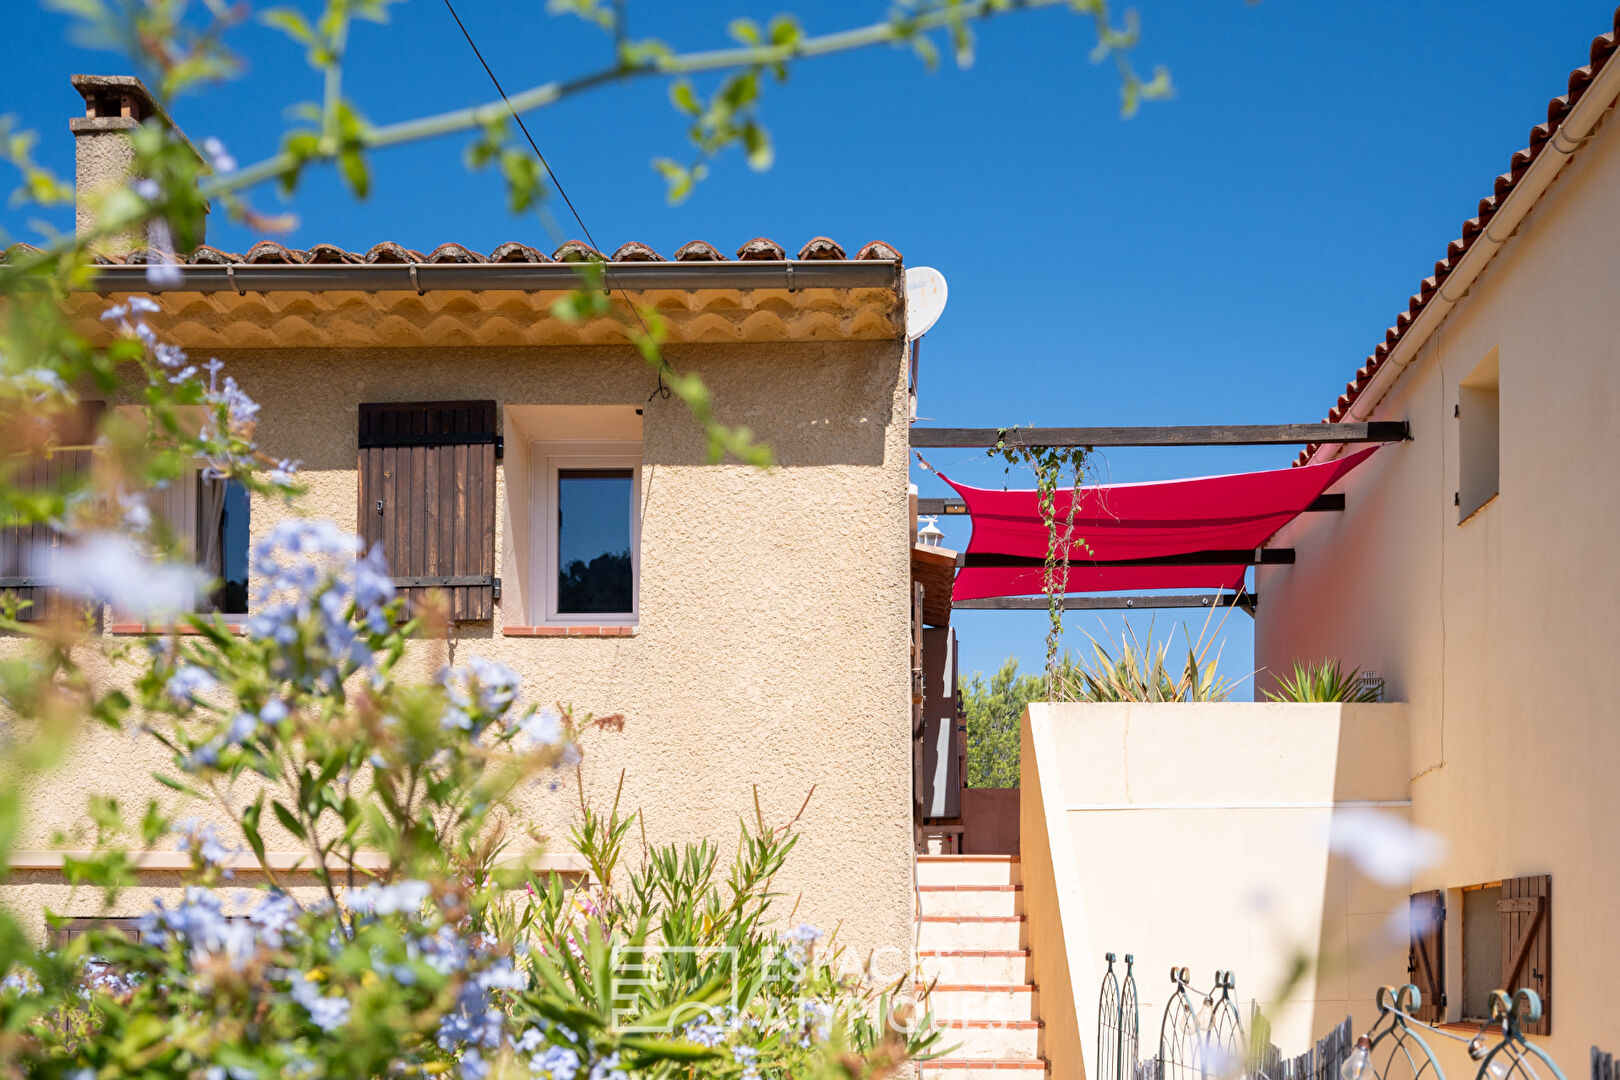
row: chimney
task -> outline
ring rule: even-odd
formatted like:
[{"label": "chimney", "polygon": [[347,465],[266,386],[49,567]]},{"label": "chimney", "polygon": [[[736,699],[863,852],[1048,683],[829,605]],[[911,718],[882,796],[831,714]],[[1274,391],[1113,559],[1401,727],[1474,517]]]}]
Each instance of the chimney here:
[{"label": "chimney", "polygon": [[[158,104],[139,78],[128,76],[73,75],[70,82],[85,100],[85,116],[70,118],[70,129],[75,137],[76,234],[82,236],[95,230],[98,196],[111,187],[126,184],[137,178],[133,174],[135,153],[128,134],[154,116],[196,153],[189,141]],[[95,246],[100,253],[122,259],[140,247],[173,247],[155,241],[169,233],[163,228],[150,240],[135,233],[104,237]]]}]

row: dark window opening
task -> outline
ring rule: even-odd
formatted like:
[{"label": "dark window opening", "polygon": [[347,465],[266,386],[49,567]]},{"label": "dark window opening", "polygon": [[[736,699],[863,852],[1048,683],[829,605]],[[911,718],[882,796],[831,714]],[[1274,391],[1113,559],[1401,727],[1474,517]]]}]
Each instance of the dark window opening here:
[{"label": "dark window opening", "polygon": [[205,611],[226,614],[246,614],[248,610],[249,518],[249,492],[241,482],[234,480],[218,480],[199,476],[197,485],[196,530],[197,565],[218,584],[200,608]]},{"label": "dark window opening", "polygon": [[631,554],[634,469],[560,469],[557,474],[557,610],[559,614],[631,614],[634,610],[634,572]]}]

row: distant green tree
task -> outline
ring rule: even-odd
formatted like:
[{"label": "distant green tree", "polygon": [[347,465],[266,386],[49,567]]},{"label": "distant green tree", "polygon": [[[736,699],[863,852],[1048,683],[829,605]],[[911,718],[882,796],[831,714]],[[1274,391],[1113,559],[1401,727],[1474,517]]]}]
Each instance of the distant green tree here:
[{"label": "distant green tree", "polygon": [[1020,723],[1025,704],[1047,698],[1045,677],[1019,673],[1017,658],[1009,656],[986,683],[982,672],[975,672],[962,688],[967,729],[967,785],[976,788],[1019,787]]}]

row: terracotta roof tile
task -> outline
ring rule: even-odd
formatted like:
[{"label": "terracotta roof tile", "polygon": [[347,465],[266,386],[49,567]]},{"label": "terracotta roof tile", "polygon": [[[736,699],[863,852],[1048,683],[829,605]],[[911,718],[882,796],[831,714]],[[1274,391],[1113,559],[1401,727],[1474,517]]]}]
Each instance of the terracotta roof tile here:
[{"label": "terracotta roof tile", "polygon": [[729,261],[718,249],[704,241],[695,240],[687,243],[677,250],[674,257],[676,261]]},{"label": "terracotta roof tile", "polygon": [[847,256],[844,249],[834,241],[824,236],[817,236],[808,241],[799,252],[797,258],[801,260],[821,259],[844,260]]},{"label": "terracotta roof tile", "polygon": [[448,242],[438,246],[425,260],[430,263],[482,263],[487,261],[484,256],[458,244]]},{"label": "terracotta roof tile", "polygon": [[863,246],[856,255],[857,260],[870,260],[903,261],[899,251],[886,243],[879,241],[872,241]]},{"label": "terracotta roof tile", "polygon": [[[1492,194],[1478,203],[1478,215],[1462,224],[1460,237],[1448,243],[1445,258],[1435,264],[1433,276],[1422,283],[1418,293],[1410,298],[1407,310],[1398,316],[1395,326],[1386,331],[1385,342],[1378,347],[1327,416],[1330,422],[1338,422],[1349,410],[1393,348],[1438,291],[1439,287],[1489,225],[1489,220],[1543,150],[1557,128],[1604,65],[1612,60],[1620,40],[1620,7],[1615,8],[1610,31],[1591,40],[1588,65],[1570,71],[1566,94],[1548,100],[1547,120],[1530,129],[1527,147],[1512,153],[1509,170],[1494,179]],[[1301,451],[1294,464],[1305,464],[1319,446],[1312,444]]]},{"label": "terracotta roof tile", "polygon": [[528,245],[513,241],[509,241],[496,248],[489,257],[489,262],[500,263],[543,263],[553,261],[546,254]]},{"label": "terracotta roof tile", "polygon": [[240,263],[242,260],[240,255],[204,245],[193,251],[187,263],[203,265],[224,265],[232,263]]},{"label": "terracotta roof tile", "polygon": [[[363,262],[363,256],[345,250],[335,245],[324,243],[317,243],[308,250],[307,262],[311,264],[357,264]],[[193,261],[197,261],[194,254]]]},{"label": "terracotta roof tile", "polygon": [[580,262],[596,260],[605,260],[605,257],[587,244],[579,240],[569,240],[562,244],[553,254],[553,259],[558,262]]},{"label": "terracotta roof tile", "polygon": [[306,253],[291,249],[275,241],[261,240],[253,245],[244,258],[244,262],[254,264],[298,264],[307,261]]},{"label": "terracotta roof tile", "polygon": [[385,241],[375,245],[365,253],[364,262],[368,264],[399,264],[424,261],[420,253],[406,248],[396,243]]},{"label": "terracotta roof tile", "polygon": [[756,237],[743,244],[736,252],[737,259],[741,261],[755,261],[760,260],[781,261],[787,258],[784,248],[774,241],[764,237]]},{"label": "terracotta roof tile", "polygon": [[635,241],[630,241],[620,246],[613,254],[612,260],[616,262],[648,262],[667,261],[648,245]]}]

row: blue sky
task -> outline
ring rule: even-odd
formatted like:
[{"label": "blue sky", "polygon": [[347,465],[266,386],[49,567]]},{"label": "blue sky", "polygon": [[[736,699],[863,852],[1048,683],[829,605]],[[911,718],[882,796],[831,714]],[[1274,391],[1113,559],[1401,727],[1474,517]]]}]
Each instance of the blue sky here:
[{"label": "blue sky", "polygon": [[[1140,68],[1168,65],[1178,94],[1121,120],[1113,69],[1089,63],[1089,23],[1062,10],[1021,15],[981,28],[974,67],[929,73],[909,54],[883,48],[802,65],[768,93],[762,115],[777,143],[774,168],[756,175],[732,152],[684,205],[668,207],[650,158],[685,155],[682,125],[657,82],[604,89],[531,116],[530,127],[599,242],[609,250],[632,238],[665,252],[699,238],[729,250],[762,233],[794,250],[813,234],[828,234],[852,249],[879,238],[950,279],[951,303],[923,348],[922,414],[944,425],[1181,424],[1319,420],[1476,205],[1612,16],[1613,0],[1364,0],[1360,2],[1141,0]],[[551,243],[538,221],[510,217],[499,182],[462,167],[463,137],[383,154],[370,200],[357,206],[326,173],[312,173],[295,196],[298,247],[322,240],[361,250],[385,238],[424,250],[450,239],[486,252],[506,239]],[[394,8],[391,25],[355,30],[347,85],[366,116],[380,123],[488,100],[490,86],[438,0],[414,0]],[[19,0],[8,3],[3,112],[41,133],[40,158],[71,177],[71,72],[125,72],[119,58],[68,44],[63,19]],[[192,139],[218,134],[244,164],[273,152],[289,106],[320,92],[298,49],[266,28],[247,27],[235,39],[251,65],[243,79],[171,106]],[[604,37],[574,20],[546,16],[540,0],[459,0],[461,14],[508,90],[595,69],[609,58]],[[887,2],[657,3],[631,3],[632,32],[688,49],[722,44],[728,19],[793,10],[812,33],[882,18]],[[1113,451],[1097,462],[1106,479],[1140,480],[1284,466],[1290,448]],[[1009,653],[1038,666],[1045,627],[1040,613],[959,613],[964,671],[994,667]],[[1002,484],[1003,470],[975,452],[939,453],[930,460],[970,483]],[[1240,613],[1228,620],[1222,669],[1237,677],[1252,670],[1250,624]],[[253,240],[235,225],[215,221],[210,241],[240,251]],[[8,208],[0,223],[20,237],[27,215]],[[966,543],[965,525],[946,521],[947,543]],[[1099,620],[1071,615],[1074,641]],[[948,493],[922,475],[923,494]],[[68,212],[48,220],[71,229]]]}]

